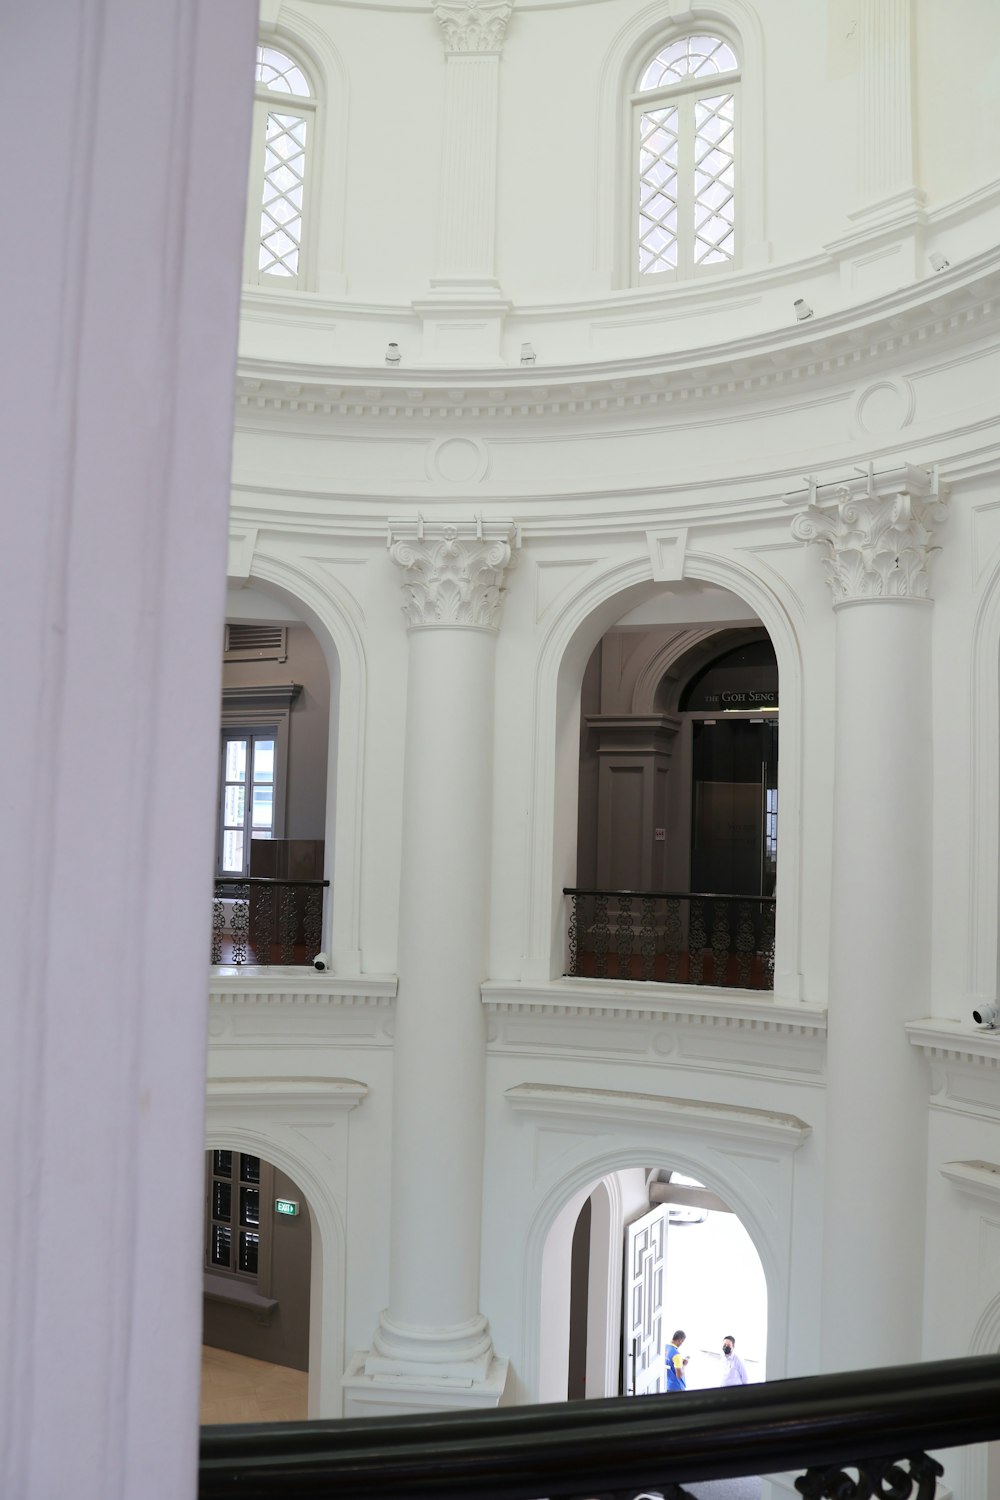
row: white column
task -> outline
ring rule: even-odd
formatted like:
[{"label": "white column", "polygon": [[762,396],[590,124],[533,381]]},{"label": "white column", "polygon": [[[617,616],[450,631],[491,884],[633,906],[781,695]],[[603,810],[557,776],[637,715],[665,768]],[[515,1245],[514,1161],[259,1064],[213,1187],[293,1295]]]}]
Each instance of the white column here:
[{"label": "white column", "polygon": [[836,610],[835,761],[827,1095],[822,1351],[824,1369],[856,1368],[917,1360],[921,1352],[927,1084],[922,1061],[910,1046],[903,1026],[929,1009],[930,903],[932,884],[931,809],[931,605],[929,579],[932,530],[945,511],[929,474],[907,467],[823,494],[792,523],[796,536],[820,544]]},{"label": "white column", "polygon": [[6,241],[17,262],[17,293],[5,302],[0,420],[6,494],[0,574],[6,713],[1,755],[4,998],[0,1008],[0,1135],[3,1141],[0,1228],[0,1494],[16,1499],[180,1500],[195,1493],[200,1355],[204,1072],[214,810],[234,373],[256,18],[243,0],[81,0],[37,3],[6,8],[6,120],[20,129],[17,192],[6,194]]},{"label": "white column", "polygon": [[[393,1410],[499,1400],[507,1364],[495,1358],[486,1320],[478,1311],[486,1031],[479,988],[485,975],[490,868],[495,645],[504,595],[503,575],[511,560],[511,526],[462,527],[421,523],[420,530],[394,522],[391,556],[404,571],[410,652],[407,693],[398,990],[393,1064],[394,1069],[389,1308],[383,1313],[364,1367],[365,1380],[388,1382],[399,1399]],[[348,1392],[348,1411],[360,1410],[358,1391]]]},{"label": "white column", "polygon": [[495,276],[495,235],[500,54],[512,9],[512,0],[435,0],[434,15],[441,28],[446,53],[444,126],[438,206],[437,267],[428,296],[414,304],[423,322],[423,358],[430,363],[498,362],[504,315],[508,309]]}]

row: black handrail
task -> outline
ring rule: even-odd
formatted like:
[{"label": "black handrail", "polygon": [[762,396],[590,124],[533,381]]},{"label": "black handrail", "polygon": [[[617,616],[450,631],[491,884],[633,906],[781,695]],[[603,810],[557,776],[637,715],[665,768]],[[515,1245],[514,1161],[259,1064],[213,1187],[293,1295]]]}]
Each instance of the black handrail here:
[{"label": "black handrail", "polygon": [[565,887],[562,894],[573,896],[623,896],[646,900],[698,900],[755,902],[759,904],[769,904],[775,901],[774,895],[768,896],[741,895],[722,893],[651,891],[621,888],[611,889],[583,888],[571,888]]},{"label": "black handrail", "polygon": [[285,1500],[285,1496],[367,1500],[391,1495],[399,1500],[538,1500],[543,1497],[635,1496],[647,1488],[678,1496],[680,1483],[807,1469],[809,1478],[798,1486],[806,1495],[834,1494],[822,1471],[852,1467],[883,1473],[889,1462],[906,1460],[912,1473],[925,1472],[918,1499],[934,1494],[934,1464],[925,1453],[1000,1438],[1000,1356],[990,1355],[704,1391],[515,1407],[485,1412],[202,1428],[199,1500]]},{"label": "black handrail", "polygon": [[236,885],[303,887],[314,887],[329,888],[330,880],[317,878],[305,879],[296,879],[281,877],[248,876],[231,874],[214,877],[215,889]]}]

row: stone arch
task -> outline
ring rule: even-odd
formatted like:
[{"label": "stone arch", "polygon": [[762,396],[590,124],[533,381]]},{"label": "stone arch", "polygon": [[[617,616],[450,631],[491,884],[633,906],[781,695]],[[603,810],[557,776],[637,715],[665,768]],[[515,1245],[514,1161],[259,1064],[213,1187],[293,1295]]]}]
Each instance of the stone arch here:
[{"label": "stone arch", "polygon": [[[561,972],[564,947],[562,888],[575,883],[580,682],[587,659],[601,636],[623,614],[669,584],[654,581],[649,553],[645,552],[589,575],[577,590],[563,601],[542,638],[537,661],[533,711],[528,860],[525,872],[524,981],[545,982]],[[764,579],[742,558],[726,553],[704,553],[686,550],[682,577],[714,584],[742,598],[761,621],[774,646],[782,689],[782,755],[775,948],[775,994],[788,1001],[801,999],[800,908],[803,673],[801,652],[795,625],[796,601],[774,576]]]},{"label": "stone arch", "polygon": [[[545,1282],[546,1258],[559,1246],[552,1246],[552,1233],[571,1232],[576,1215],[566,1213],[567,1207],[579,1202],[603,1179],[616,1172],[662,1160],[699,1181],[723,1198],[747,1231],[761,1262],[768,1291],[768,1331],[769,1375],[780,1378],[783,1373],[788,1332],[787,1307],[774,1290],[789,1282],[787,1225],[783,1230],[764,1180],[750,1188],[727,1164],[724,1141],[674,1133],[669,1127],[630,1127],[609,1131],[616,1139],[608,1146],[608,1134],[602,1135],[599,1149],[592,1134],[581,1132],[573,1152],[574,1162],[551,1181],[541,1185],[528,1230],[525,1249],[522,1347],[523,1379],[529,1391],[536,1390],[542,1362],[540,1310]],[[738,1148],[739,1140],[735,1134],[731,1144]]]},{"label": "stone arch", "polygon": [[[293,604],[313,631],[324,652],[330,673],[330,712],[326,828],[326,869],[335,898],[332,903],[326,942],[335,972],[345,975],[362,973],[360,923],[361,851],[367,672],[359,606],[345,588],[327,574],[320,578],[304,568],[255,548],[244,568],[230,569],[231,582],[259,584]],[[343,704],[350,705],[350,712],[340,712]]]},{"label": "stone arch", "polygon": [[224,1102],[214,1100],[210,1085],[206,1115],[206,1149],[231,1149],[259,1156],[280,1169],[298,1185],[307,1201],[312,1226],[309,1327],[308,1409],[310,1418],[340,1415],[340,1382],[344,1366],[345,1231],[341,1212],[328,1187],[320,1161],[312,1161],[304,1151],[284,1139],[280,1130],[233,1120]]}]

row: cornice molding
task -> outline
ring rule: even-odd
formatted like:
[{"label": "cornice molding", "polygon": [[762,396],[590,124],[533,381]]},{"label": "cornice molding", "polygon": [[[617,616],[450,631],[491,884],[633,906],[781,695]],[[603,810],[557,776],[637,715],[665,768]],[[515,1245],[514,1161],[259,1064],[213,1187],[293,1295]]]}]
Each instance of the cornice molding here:
[{"label": "cornice molding", "polygon": [[1000,1165],[982,1160],[948,1162],[939,1167],[940,1174],[951,1182],[964,1194],[986,1204],[995,1212],[1000,1206]]},{"label": "cornice molding", "polygon": [[276,708],[289,708],[301,691],[301,684],[292,682],[267,685],[224,686],[222,692],[222,706],[224,710],[236,710],[258,707],[271,709]]},{"label": "cornice molding", "polygon": [[[906,1030],[912,1045],[923,1051],[930,1060],[946,1063],[958,1063],[991,1073],[1000,1068],[1000,1031],[991,1031],[976,1027],[969,1021],[927,1019],[906,1023]],[[1000,1109],[1000,1095],[996,1105]]]},{"label": "cornice molding", "polygon": [[746,992],[732,993],[720,989],[710,994],[696,987],[655,983],[618,982],[595,979],[555,979],[546,984],[524,984],[490,980],[481,986],[482,1001],[488,1010],[497,1014],[647,1022],[667,1020],[732,1032],[763,1033],[825,1041],[827,1020],[826,1009],[761,997],[746,998]]},{"label": "cornice molding", "polygon": [[513,1111],[533,1119],[586,1119],[588,1124],[636,1122],[666,1126],[680,1134],[695,1133],[730,1140],[734,1138],[797,1150],[810,1135],[812,1126],[791,1114],[658,1095],[575,1088],[571,1086],[526,1083],[505,1090],[505,1098]]},{"label": "cornice molding", "polygon": [[807,505],[794,517],[791,530],[796,539],[818,546],[835,605],[866,600],[929,600],[931,557],[938,548],[932,545],[935,527],[947,516],[947,501],[935,473],[907,465],[876,475],[871,464],[865,478],[820,488],[811,480]]},{"label": "cornice molding", "polygon": [[980,351],[983,341],[1000,329],[1000,272],[992,259],[986,274],[948,287],[924,284],[852,311],[811,320],[805,325],[685,351],[681,354],[544,367],[457,370],[423,367],[396,370],[310,365],[244,357],[238,361],[237,427],[270,426],[292,414],[306,428],[369,420],[475,422],[509,424],[511,419],[568,418],[659,422],[668,408],[683,411],[771,394],[785,400],[797,389],[805,398],[826,386],[842,388],[871,379],[886,366],[916,370],[960,355],[963,344]]},{"label": "cornice molding", "polygon": [[227,1008],[272,1008],[286,1010],[293,1006],[328,1009],[393,1008],[399,981],[394,975],[340,977],[304,969],[216,969],[210,974],[209,991],[210,1003]]},{"label": "cornice molding", "polygon": [[411,627],[471,627],[499,630],[506,591],[503,585],[505,572],[512,566],[516,532],[513,522],[427,522],[420,518],[392,518],[389,523],[388,549],[391,560],[403,570],[404,612]]},{"label": "cornice molding", "polygon": [[361,1081],[337,1077],[245,1078],[212,1079],[207,1079],[207,1102],[210,1107],[228,1106],[238,1109],[265,1103],[270,1112],[286,1107],[297,1111],[305,1105],[318,1106],[325,1112],[333,1109],[339,1112],[346,1112],[356,1107],[369,1094],[368,1086]]},{"label": "cornice molding", "polygon": [[512,12],[512,0],[435,0],[432,13],[442,30],[446,54],[452,56],[498,54],[502,48],[507,26]]}]

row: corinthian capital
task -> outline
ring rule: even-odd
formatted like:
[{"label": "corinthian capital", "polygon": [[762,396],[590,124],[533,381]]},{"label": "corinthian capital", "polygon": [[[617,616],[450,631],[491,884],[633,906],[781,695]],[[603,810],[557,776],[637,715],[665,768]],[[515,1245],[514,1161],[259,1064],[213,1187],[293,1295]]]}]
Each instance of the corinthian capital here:
[{"label": "corinthian capital", "polygon": [[434,16],[443,29],[446,53],[497,53],[501,50],[512,9],[512,0],[437,0],[434,6]]},{"label": "corinthian capital", "polygon": [[389,544],[390,558],[405,571],[403,610],[411,626],[475,626],[498,630],[506,591],[503,586],[505,571],[511,567],[515,528],[511,522],[445,524],[420,521],[390,521]]},{"label": "corinthian capital", "polygon": [[930,560],[938,548],[932,544],[935,527],[947,514],[947,503],[940,492],[935,473],[905,465],[899,469],[841,484],[811,490],[812,500],[792,521],[793,535],[800,540],[817,544],[835,604],[856,600],[930,598]]}]

